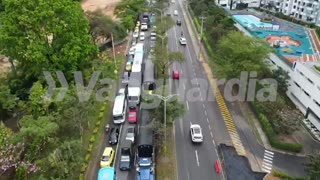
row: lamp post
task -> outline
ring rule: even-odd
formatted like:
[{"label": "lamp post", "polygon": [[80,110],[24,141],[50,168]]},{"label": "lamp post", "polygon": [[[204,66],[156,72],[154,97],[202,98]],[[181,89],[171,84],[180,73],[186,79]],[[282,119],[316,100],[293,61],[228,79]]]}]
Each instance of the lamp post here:
[{"label": "lamp post", "polygon": [[153,8],[161,13],[161,24],[162,22],[163,12],[167,9],[163,9],[155,8]]},{"label": "lamp post", "polygon": [[163,48],[163,40],[167,37],[166,33],[164,36],[162,36],[158,34],[156,35],[161,38],[162,42],[162,50]]},{"label": "lamp post", "polygon": [[164,146],[165,148],[164,148],[166,152],[166,138],[167,138],[166,135],[166,102],[172,98],[172,97],[177,96],[179,95],[177,94],[172,94],[168,96],[164,96],[156,94],[151,94],[149,95],[155,96],[162,100],[163,102],[164,100],[164,121],[165,135]]}]

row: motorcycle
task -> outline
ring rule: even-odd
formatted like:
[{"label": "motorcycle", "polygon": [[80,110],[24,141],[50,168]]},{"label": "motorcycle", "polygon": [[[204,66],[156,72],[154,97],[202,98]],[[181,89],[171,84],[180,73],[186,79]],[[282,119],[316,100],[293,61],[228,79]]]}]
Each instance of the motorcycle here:
[{"label": "motorcycle", "polygon": [[110,126],[108,123],[105,127],[105,131],[108,132],[109,132]]}]

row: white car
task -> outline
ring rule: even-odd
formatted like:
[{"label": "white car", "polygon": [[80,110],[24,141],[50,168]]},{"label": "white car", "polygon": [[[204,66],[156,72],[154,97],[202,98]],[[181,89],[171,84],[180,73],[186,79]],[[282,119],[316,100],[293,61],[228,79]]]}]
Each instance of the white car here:
[{"label": "white car", "polygon": [[175,0],[171,0],[171,3],[174,4],[175,2]]},{"label": "white car", "polygon": [[148,26],[147,23],[141,23],[141,31],[147,31],[148,30]]},{"label": "white car", "polygon": [[133,34],[134,39],[135,38],[138,38],[139,34],[138,31],[135,31]]},{"label": "white car", "polygon": [[186,38],[182,37],[181,38],[180,36],[179,41],[181,45],[186,45],[187,43]]},{"label": "white car", "polygon": [[131,47],[129,51],[129,55],[134,55],[135,53],[135,47]]},{"label": "white car", "polygon": [[190,127],[191,138],[192,142],[199,143],[203,142],[202,127],[201,129],[200,125],[196,124],[192,124]]},{"label": "white car", "polygon": [[126,134],[126,138],[124,139],[131,141],[133,143],[135,143],[135,128],[133,127],[129,127],[127,130]]},{"label": "white car", "polygon": [[174,16],[178,16],[178,11],[176,10],[174,10]]},{"label": "white car", "polygon": [[145,33],[143,32],[141,32],[140,35],[139,39],[142,41],[144,41],[145,37]]},{"label": "white car", "polygon": [[151,40],[153,41],[157,40],[156,39],[157,34],[153,32],[151,34]]}]

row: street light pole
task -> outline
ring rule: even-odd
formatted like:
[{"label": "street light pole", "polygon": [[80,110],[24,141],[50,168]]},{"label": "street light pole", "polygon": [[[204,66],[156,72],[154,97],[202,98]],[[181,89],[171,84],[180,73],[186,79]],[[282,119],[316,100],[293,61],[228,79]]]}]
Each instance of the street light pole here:
[{"label": "street light pole", "polygon": [[156,35],[161,38],[162,42],[162,50],[163,48],[163,40],[167,37],[166,33],[165,36],[162,36],[158,34]]},{"label": "street light pole", "polygon": [[163,96],[156,94],[151,94],[149,95],[155,96],[162,100],[163,102],[164,100],[164,122],[165,134],[164,147],[165,153],[166,151],[166,140],[167,136],[166,131],[166,123],[167,125],[166,120],[166,105],[167,101],[171,99],[172,97],[177,96],[179,95],[177,94],[172,94],[168,96]]},{"label": "street light pole", "polygon": [[153,8],[156,10],[160,12],[161,16],[161,22],[162,24],[163,11],[164,13],[165,9]]}]

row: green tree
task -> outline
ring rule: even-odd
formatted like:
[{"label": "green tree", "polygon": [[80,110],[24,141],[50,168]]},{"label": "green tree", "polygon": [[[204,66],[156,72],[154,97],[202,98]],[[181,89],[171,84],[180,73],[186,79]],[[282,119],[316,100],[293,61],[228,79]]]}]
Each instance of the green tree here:
[{"label": "green tree", "polygon": [[11,94],[9,87],[7,86],[9,85],[1,84],[0,85],[0,119],[4,119],[8,112],[13,110],[16,106],[18,102],[18,98],[15,96],[17,95]]},{"label": "green tree", "polygon": [[48,111],[48,108],[50,104],[50,100],[45,97],[46,93],[46,90],[38,80],[37,82],[35,82],[31,89],[29,99],[31,100],[27,104],[31,105],[27,108],[30,108],[32,115],[36,117],[46,115]]},{"label": "green tree", "polygon": [[223,77],[228,79],[233,78],[238,78],[243,70],[249,72],[251,71],[262,72],[266,68],[267,68],[264,62],[265,58],[267,58],[270,49],[264,41],[257,38],[252,38],[244,35],[240,32],[232,31],[226,36],[221,39],[215,52],[215,57],[213,61],[215,65],[215,69],[219,77]]},{"label": "green tree", "polygon": [[[120,0],[122,1],[118,3],[115,9],[115,13],[117,17],[122,19],[123,18],[128,17],[128,16],[133,18],[133,21],[137,20],[134,18],[138,18],[139,14],[143,12],[146,9],[145,4],[145,0]],[[126,21],[122,21],[126,29],[131,30],[134,28],[135,24],[135,22],[132,23],[128,23],[128,18],[124,20]]]},{"label": "green tree", "polygon": [[38,156],[44,152],[42,151],[46,151],[50,144],[53,145],[56,140],[55,134],[57,133],[58,129],[58,125],[54,122],[53,121],[53,117],[51,116],[41,116],[36,119],[32,116],[30,115],[26,115],[21,119],[19,123],[21,127],[20,131],[19,131],[15,137],[14,141],[17,142],[25,142],[26,147],[25,150],[25,156],[26,160],[33,161],[39,158]]},{"label": "green tree", "polygon": [[46,157],[39,162],[43,174],[49,178],[69,179],[74,176],[76,172],[78,172],[79,169],[83,161],[82,148],[81,141],[77,140],[73,140],[69,141],[65,141],[55,149]]},{"label": "green tree", "polygon": [[280,67],[278,68],[277,69],[272,71],[273,74],[273,78],[277,80],[278,84],[278,92],[280,92],[280,93],[285,95],[285,94],[287,90],[289,85],[289,81],[290,77],[287,71],[286,71]]},{"label": "green tree", "polygon": [[173,62],[184,62],[185,60],[185,58],[183,54],[179,52],[168,52],[166,48],[167,47],[161,48],[162,47],[159,47],[155,48],[153,61],[158,69],[160,70],[162,77],[166,77],[166,74],[168,69]]},{"label": "green tree", "polygon": [[90,28],[90,32],[92,36],[96,43],[99,43],[99,40],[103,40],[106,41],[107,39],[111,40],[111,34],[113,34],[115,40],[119,40],[125,38],[127,34],[125,28],[121,25],[116,23],[108,16],[104,15],[101,11],[102,10],[96,10],[98,11],[91,12],[87,12],[87,16],[89,20]]},{"label": "green tree", "polygon": [[319,180],[320,174],[320,153],[318,152],[312,155],[309,155],[308,160],[309,158],[309,161],[307,165],[308,175],[309,173],[309,178],[312,180]]},{"label": "green tree", "polygon": [[28,79],[37,78],[41,75],[43,70],[60,70],[68,73],[68,77],[72,77],[72,72],[86,67],[87,62],[97,51],[97,47],[93,44],[92,39],[89,33],[89,26],[88,21],[84,15],[79,3],[68,0],[41,0],[37,1],[27,0],[22,1],[18,0],[2,0],[6,11],[1,14],[0,42],[0,46],[6,56],[16,60]]}]

